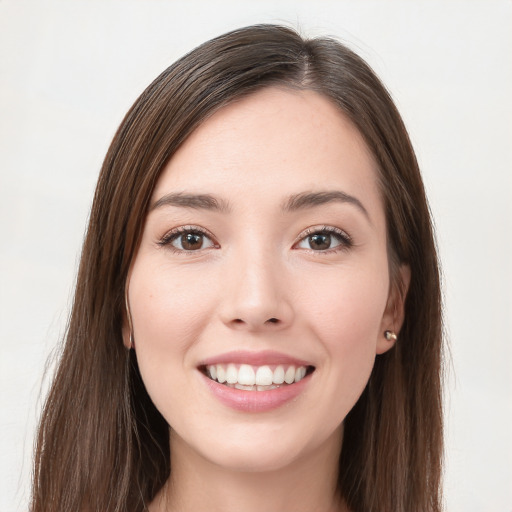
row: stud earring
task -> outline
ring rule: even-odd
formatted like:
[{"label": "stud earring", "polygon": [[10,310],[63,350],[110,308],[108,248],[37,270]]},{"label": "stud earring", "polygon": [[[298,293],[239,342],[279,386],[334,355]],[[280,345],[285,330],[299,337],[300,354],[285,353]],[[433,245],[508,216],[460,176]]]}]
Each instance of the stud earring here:
[{"label": "stud earring", "polygon": [[387,330],[384,333],[384,335],[387,341],[397,341],[397,336],[393,331]]}]

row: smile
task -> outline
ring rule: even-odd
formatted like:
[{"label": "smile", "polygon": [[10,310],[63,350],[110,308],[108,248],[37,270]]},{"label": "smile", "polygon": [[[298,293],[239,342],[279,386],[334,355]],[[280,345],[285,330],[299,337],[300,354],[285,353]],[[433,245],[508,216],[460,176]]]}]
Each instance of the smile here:
[{"label": "smile", "polygon": [[211,357],[200,362],[197,368],[204,384],[211,394],[224,405],[231,409],[246,413],[263,413],[295,402],[311,385],[313,372],[317,369],[308,361],[275,351],[268,350],[259,352],[243,351],[233,351]]},{"label": "smile", "polygon": [[314,370],[312,366],[298,365],[269,365],[255,366],[248,364],[241,364],[229,363],[227,364],[216,364],[206,365],[204,368],[205,375],[214,381],[232,388],[247,391],[266,391],[297,383]]}]

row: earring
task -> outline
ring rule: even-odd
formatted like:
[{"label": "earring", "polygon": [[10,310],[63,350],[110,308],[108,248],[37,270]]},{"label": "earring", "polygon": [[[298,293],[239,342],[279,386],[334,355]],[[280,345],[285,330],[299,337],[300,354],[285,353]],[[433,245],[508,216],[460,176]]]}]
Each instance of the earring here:
[{"label": "earring", "polygon": [[387,330],[384,333],[384,335],[387,341],[397,341],[397,336],[393,331]]},{"label": "earring", "polygon": [[134,349],[135,347],[134,339],[133,334],[134,333],[130,332],[129,341],[130,349]]}]

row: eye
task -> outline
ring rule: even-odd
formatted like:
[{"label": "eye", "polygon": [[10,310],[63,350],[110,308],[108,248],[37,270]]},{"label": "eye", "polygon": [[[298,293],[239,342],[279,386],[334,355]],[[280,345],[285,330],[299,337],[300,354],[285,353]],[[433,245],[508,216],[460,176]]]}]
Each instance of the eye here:
[{"label": "eye", "polygon": [[326,252],[346,249],[352,246],[352,241],[349,235],[342,230],[338,228],[327,226],[320,228],[310,228],[303,234],[301,234],[301,238],[297,244],[294,247],[302,249],[312,250],[316,252]]},{"label": "eye", "polygon": [[216,246],[210,237],[206,232],[199,228],[195,227],[189,227],[185,226],[174,229],[166,234],[158,243],[160,246],[168,246],[177,252],[194,252]]}]

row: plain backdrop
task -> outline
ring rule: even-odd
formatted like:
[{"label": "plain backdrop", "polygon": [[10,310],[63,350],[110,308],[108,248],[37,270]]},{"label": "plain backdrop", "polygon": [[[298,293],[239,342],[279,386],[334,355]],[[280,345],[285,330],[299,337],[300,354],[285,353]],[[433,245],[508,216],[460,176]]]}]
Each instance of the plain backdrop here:
[{"label": "plain backdrop", "polygon": [[47,385],[43,377],[45,365],[65,330],[81,243],[102,158],[123,115],[145,86],[175,59],[203,41],[237,27],[262,22],[284,23],[298,28],[306,35],[336,35],[367,60],[387,84],[401,111],[417,151],[438,232],[443,267],[447,331],[452,358],[447,366],[446,428],[447,454],[445,485],[448,512],[510,512],[512,508],[512,20],[512,1],[250,1],[92,0],[71,2],[2,0],[0,10],[0,512],[27,511],[34,430]]}]

